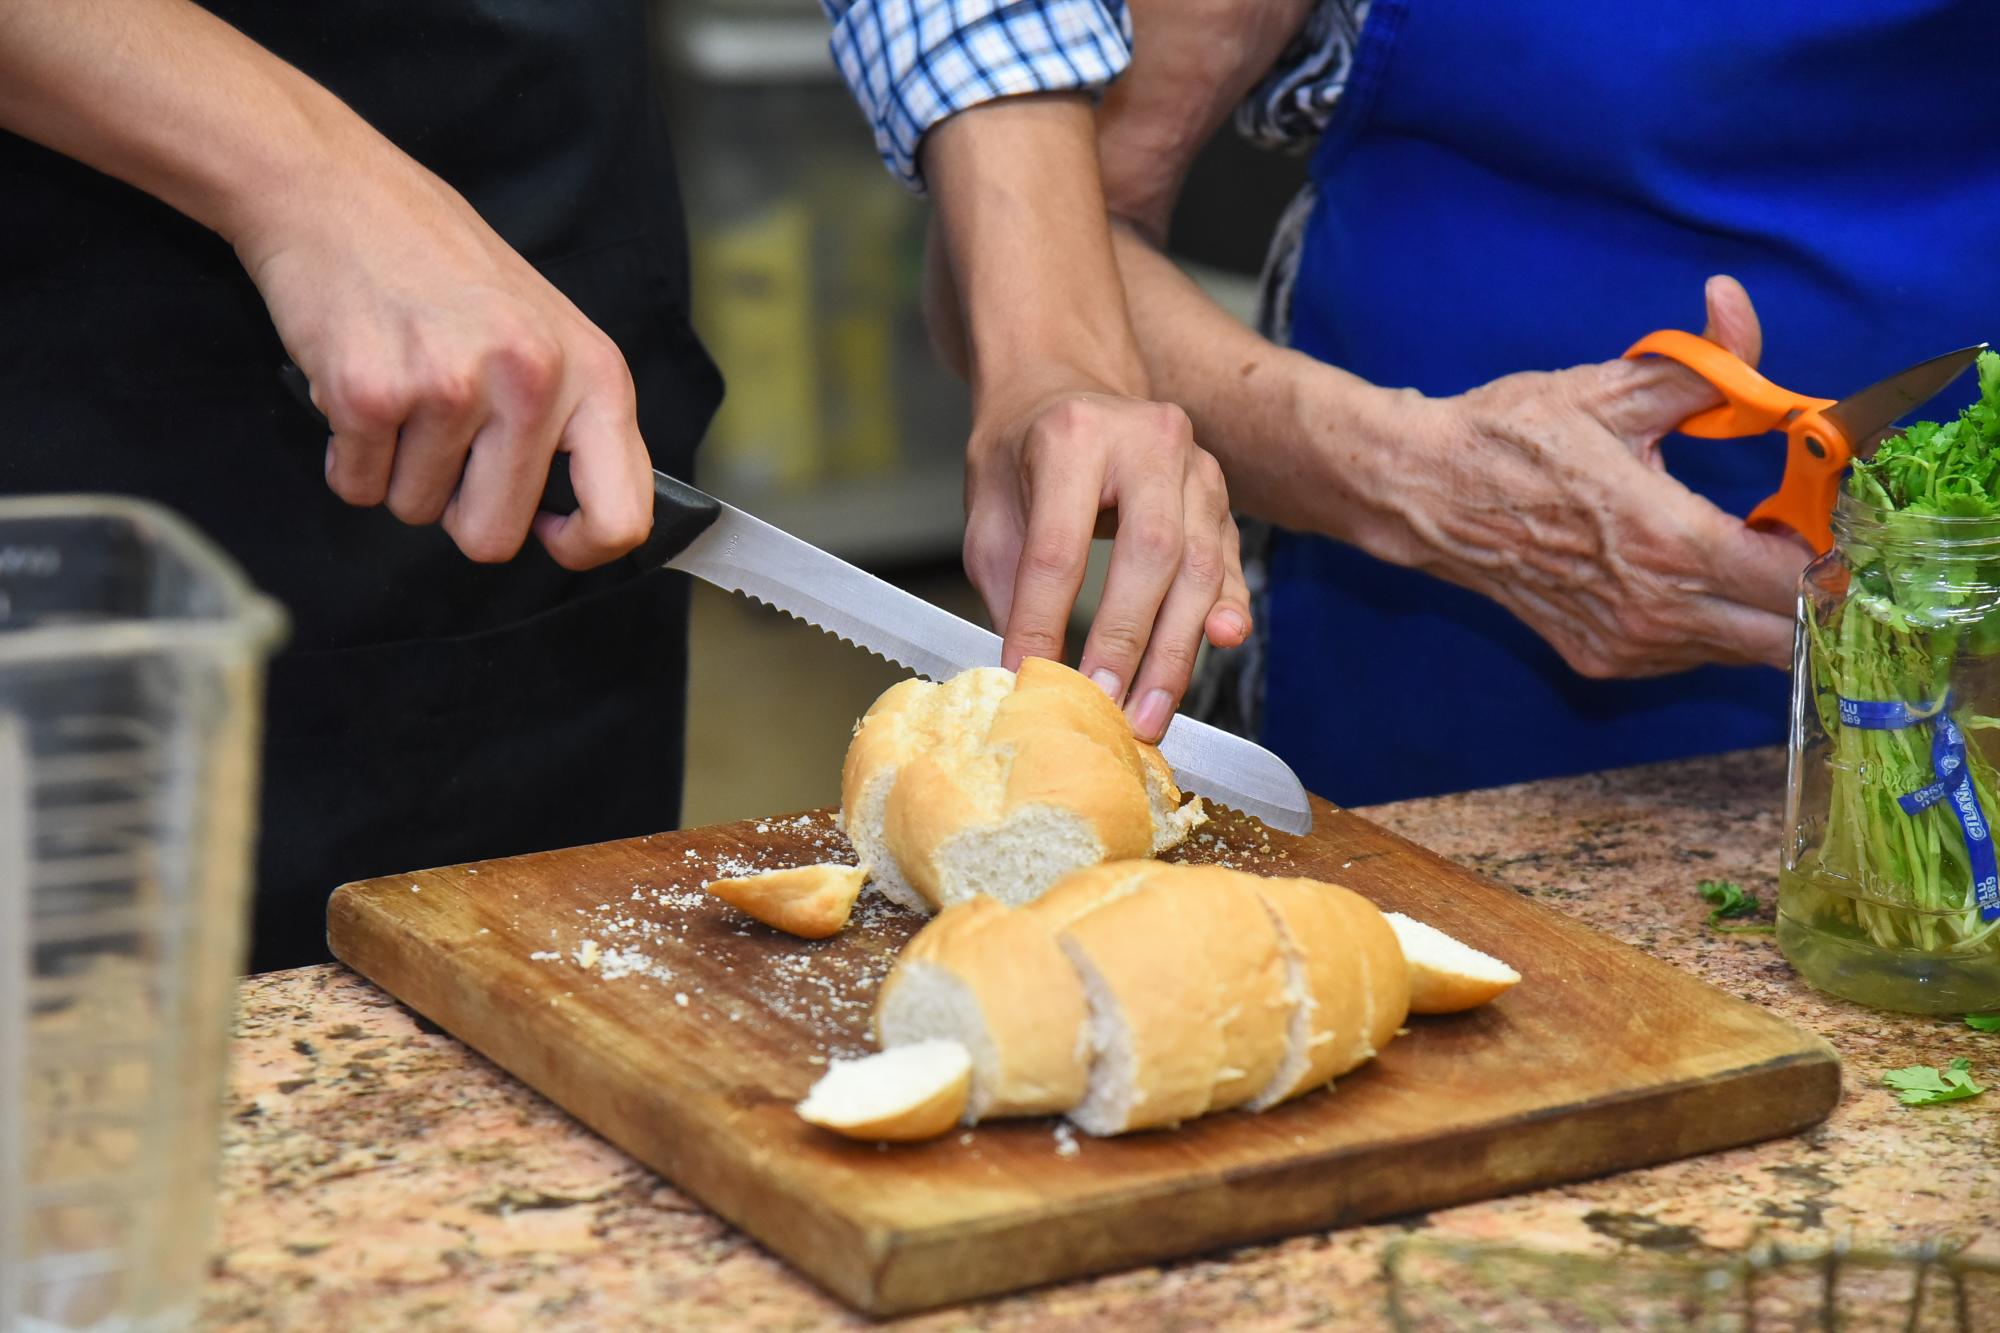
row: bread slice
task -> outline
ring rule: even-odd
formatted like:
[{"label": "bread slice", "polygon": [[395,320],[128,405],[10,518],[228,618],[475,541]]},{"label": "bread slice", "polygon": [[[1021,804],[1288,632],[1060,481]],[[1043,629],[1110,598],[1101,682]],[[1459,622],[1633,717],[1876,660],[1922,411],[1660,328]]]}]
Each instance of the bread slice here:
[{"label": "bread slice", "polygon": [[1409,968],[1411,988],[1410,1010],[1422,1014],[1444,1014],[1460,1012],[1483,1004],[1520,982],[1520,974],[1497,958],[1470,947],[1434,927],[1396,912],[1383,914],[1397,938]]},{"label": "bread slice", "polygon": [[1260,881],[1255,887],[1280,935],[1286,977],[1285,992],[1291,1004],[1286,1054],[1269,1080],[1247,1103],[1251,1110],[1262,1110],[1324,1085],[1371,1056],[1367,981],[1350,939],[1349,915],[1322,883],[1305,879],[1285,878]]},{"label": "bread slice", "polygon": [[1410,976],[1399,941],[1383,914],[1372,902],[1349,889],[1325,883],[1319,887],[1328,892],[1348,919],[1348,936],[1362,975],[1365,1004],[1366,1059],[1378,1054],[1401,1030],[1410,1010]]},{"label": "bread slice", "polygon": [[954,1126],[964,1111],[971,1080],[972,1061],[966,1049],[954,1041],[932,1040],[894,1048],[853,1061],[836,1061],[796,1107],[797,1113],[809,1122],[851,1138],[882,1141],[913,1141],[939,1136]]},{"label": "bread slice", "polygon": [[1149,880],[1166,898],[1161,907],[1187,928],[1195,928],[1204,914],[1213,924],[1203,942],[1221,993],[1221,1053],[1205,1112],[1212,1113],[1249,1103],[1270,1083],[1289,1051],[1289,1021],[1294,1007],[1287,994],[1287,973],[1280,935],[1248,875],[1211,866],[1159,866]]},{"label": "bread slice", "polygon": [[1053,1114],[1068,1110],[1084,1097],[1089,1055],[1084,1041],[1086,1010],[1081,983],[1042,919],[1004,908],[989,898],[976,898],[944,910],[910,941],[880,990],[875,1011],[876,1040],[887,1049],[939,1038],[955,1040],[971,1054],[972,1076],[964,1117],[968,1124],[995,1117]]},{"label": "bread slice", "polygon": [[1140,1129],[1174,1126],[1206,1111],[1222,1058],[1222,1007],[1218,984],[1195,930],[1159,930],[1150,894],[1143,888],[1077,920],[1057,940],[1081,976],[1090,1014],[1091,1071],[1085,1098],[1068,1113],[1072,1122],[1093,1135],[1114,1135]]},{"label": "bread slice", "polygon": [[1094,684],[1061,663],[1029,658],[1018,673],[982,667],[939,685],[907,680],[885,693],[859,725],[843,770],[843,827],[883,894],[904,905],[935,911],[979,895],[1010,904],[1027,903],[1071,870],[1110,860],[1141,857],[1178,844],[1206,818],[1198,801],[1185,802],[1157,751],[1136,741],[1120,711]]},{"label": "bread slice", "polygon": [[819,939],[834,935],[846,925],[867,874],[864,867],[827,863],[771,871],[758,874],[710,881],[705,887],[709,893],[764,924],[804,938]]}]

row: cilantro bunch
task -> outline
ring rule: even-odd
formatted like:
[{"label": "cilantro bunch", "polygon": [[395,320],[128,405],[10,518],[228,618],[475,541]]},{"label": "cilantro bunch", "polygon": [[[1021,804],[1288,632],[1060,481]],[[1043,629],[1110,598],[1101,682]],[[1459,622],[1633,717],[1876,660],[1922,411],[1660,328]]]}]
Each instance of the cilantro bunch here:
[{"label": "cilantro bunch", "polygon": [[1923,712],[1951,699],[1951,715],[1968,738],[1968,767],[1977,797],[1989,817],[2000,817],[2000,774],[1984,754],[1977,732],[2000,724],[1977,710],[2000,696],[2000,355],[1985,351],[1976,361],[1981,398],[1948,423],[1921,422],[1882,442],[1872,458],[1855,461],[1841,510],[1839,562],[1813,566],[1804,603],[1815,707],[1830,750],[1825,760],[1828,806],[1823,841],[1799,869],[1819,882],[1847,886],[1823,895],[1835,920],[1813,923],[1862,937],[1885,949],[1932,953],[2000,946],[1993,927],[1979,920],[1963,835],[1948,801],[1908,815],[1896,799],[1935,781],[1930,724],[1885,731],[1842,726],[1838,700],[1897,701]]}]

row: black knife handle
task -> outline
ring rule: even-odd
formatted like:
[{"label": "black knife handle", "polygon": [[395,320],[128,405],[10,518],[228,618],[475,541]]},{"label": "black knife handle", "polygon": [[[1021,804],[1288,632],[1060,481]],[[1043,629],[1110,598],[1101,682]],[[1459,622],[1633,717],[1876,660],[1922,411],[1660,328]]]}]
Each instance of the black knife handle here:
[{"label": "black knife handle", "polygon": [[[689,485],[656,470],[652,473],[655,498],[653,528],[648,540],[630,555],[644,565],[666,564],[716,521],[720,513],[720,501]],[[560,515],[573,514],[580,507],[571,484],[569,454],[560,451],[554,456],[539,508]],[[279,369],[279,377],[286,390],[323,429],[330,432],[331,427],[312,399],[308,377],[293,363],[287,360]]]},{"label": "black knife handle", "polygon": [[[630,555],[645,566],[663,565],[681,552],[715,522],[720,513],[720,502],[703,492],[656,469],[652,472],[654,495],[653,528],[649,538]],[[539,507],[547,512],[568,515],[580,508],[571,484],[569,453],[558,452],[552,461],[550,473]]]}]

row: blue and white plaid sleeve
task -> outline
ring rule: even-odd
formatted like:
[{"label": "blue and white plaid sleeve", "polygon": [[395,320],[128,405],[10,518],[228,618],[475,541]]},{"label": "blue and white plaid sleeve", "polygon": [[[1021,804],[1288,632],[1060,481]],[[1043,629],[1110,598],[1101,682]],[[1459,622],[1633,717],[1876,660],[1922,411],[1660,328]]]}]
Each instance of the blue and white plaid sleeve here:
[{"label": "blue and white plaid sleeve", "polygon": [[834,24],[830,46],[838,68],[871,123],[878,150],[892,172],[913,189],[923,188],[915,158],[922,136],[938,122],[958,112],[997,98],[1026,93],[1099,89],[1123,71],[1130,60],[1130,24],[1123,0],[820,0]]}]

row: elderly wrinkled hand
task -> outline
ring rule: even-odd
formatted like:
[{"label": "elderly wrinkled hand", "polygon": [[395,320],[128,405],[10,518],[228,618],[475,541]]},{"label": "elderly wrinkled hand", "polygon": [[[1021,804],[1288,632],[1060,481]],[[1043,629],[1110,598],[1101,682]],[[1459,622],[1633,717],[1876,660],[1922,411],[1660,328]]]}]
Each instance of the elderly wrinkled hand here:
[{"label": "elderly wrinkled hand", "polygon": [[[1405,390],[1384,395],[1371,436],[1395,444],[1354,454],[1351,485],[1335,533],[1382,558],[1428,571],[1497,600],[1541,635],[1578,673],[1598,678],[1658,675],[1712,662],[1783,665],[1790,660],[1795,584],[1810,552],[1796,538],[1752,530],[1666,473],[1657,443],[1689,416],[1720,401],[1713,389],[1687,369],[1655,357],[1512,375],[1452,398],[1426,399]],[[1753,365],[1760,353],[1760,330],[1748,296],[1733,279],[1717,277],[1707,284],[1708,336]],[[1326,421],[1322,428],[1332,440],[1341,423]]]}]

